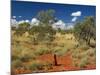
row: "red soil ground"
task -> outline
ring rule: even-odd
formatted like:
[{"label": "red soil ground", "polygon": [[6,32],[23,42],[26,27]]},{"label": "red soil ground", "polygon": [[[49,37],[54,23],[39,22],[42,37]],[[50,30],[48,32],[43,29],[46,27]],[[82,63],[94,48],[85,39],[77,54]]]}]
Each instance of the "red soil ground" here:
[{"label": "red soil ground", "polygon": [[[67,53],[63,56],[57,56],[57,60],[58,66],[53,66],[53,69],[49,70],[50,71],[68,71],[81,70],[81,68],[77,67],[76,68],[73,64],[73,59],[71,55],[71,53]],[[42,61],[43,62],[49,62],[53,63],[54,62],[54,58],[53,55],[49,54],[44,54],[46,55],[41,55],[38,59]],[[84,67],[84,70],[95,69],[96,67],[96,65],[87,65],[85,69]],[[82,70],[83,70],[83,69],[82,68]]]},{"label": "red soil ground", "polygon": [[[73,60],[70,53],[68,53],[63,56],[57,56],[57,60],[58,66],[53,66],[53,69],[49,70],[52,71],[58,71],[71,70],[75,70],[80,69],[78,67],[74,67],[72,61],[73,63]],[[43,62],[49,62],[53,63],[54,62],[54,58],[53,55],[49,54],[45,54],[47,55],[43,55],[38,58],[40,60]]]},{"label": "red soil ground", "polygon": [[[58,66],[52,66],[54,67],[46,72],[50,72],[63,71],[71,71],[80,70],[84,70],[95,69],[96,67],[96,65],[87,65],[86,68],[82,69],[78,67],[75,67],[73,64],[73,60],[71,54],[72,53],[67,53],[63,56],[57,56],[57,60]],[[44,54],[46,55],[42,55],[37,58],[40,62],[41,60],[41,63],[49,62],[50,63],[54,63],[54,58],[52,54]],[[18,72],[16,71],[17,74],[26,73],[32,73],[32,71],[26,70],[21,70],[21,73],[18,69]]]}]

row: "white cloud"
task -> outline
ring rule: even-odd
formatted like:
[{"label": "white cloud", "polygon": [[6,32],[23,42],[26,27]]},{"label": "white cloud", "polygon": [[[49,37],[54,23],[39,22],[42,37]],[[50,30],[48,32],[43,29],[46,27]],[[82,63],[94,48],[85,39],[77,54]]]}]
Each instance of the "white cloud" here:
[{"label": "white cloud", "polygon": [[30,23],[30,21],[28,20],[24,20],[18,21],[15,19],[11,19],[11,26],[16,27],[17,28],[19,24],[26,22],[26,23]]},{"label": "white cloud", "polygon": [[39,25],[39,21],[40,22],[37,18],[32,18],[31,23],[31,25]]},{"label": "white cloud", "polygon": [[18,16],[20,18],[23,16]]},{"label": "white cloud", "polygon": [[66,29],[72,29],[74,27],[74,23],[67,23],[67,25]]},{"label": "white cloud", "polygon": [[11,19],[11,25],[13,25],[17,24],[17,23],[16,19]]},{"label": "white cloud", "polygon": [[51,26],[55,29],[59,28],[64,29],[66,29],[66,24],[61,20],[58,21]]},{"label": "white cloud", "polygon": [[23,22],[30,23],[30,21],[28,20],[22,20],[18,22],[18,24],[25,23]]},{"label": "white cloud", "polygon": [[77,20],[77,17],[73,17],[71,21],[74,22]]},{"label": "white cloud", "polygon": [[29,23],[30,21],[29,20],[25,20],[25,22]]},{"label": "white cloud", "polygon": [[71,13],[71,17],[72,15],[73,17],[71,21],[74,22],[78,19],[79,15],[80,17],[82,13],[81,11],[78,11]]},{"label": "white cloud", "polygon": [[81,11],[78,11],[71,13],[71,16],[81,16],[82,12]]},{"label": "white cloud", "polygon": [[17,23],[16,19],[11,19],[11,26],[16,27],[18,26],[18,21]]},{"label": "white cloud", "polygon": [[24,21],[26,20],[22,20],[17,23],[19,24],[26,22]]},{"label": "white cloud", "polygon": [[72,25],[70,25],[66,27],[68,28],[66,29],[71,29],[75,26]]},{"label": "white cloud", "polygon": [[17,18],[15,17],[17,16],[13,16],[13,19]]}]

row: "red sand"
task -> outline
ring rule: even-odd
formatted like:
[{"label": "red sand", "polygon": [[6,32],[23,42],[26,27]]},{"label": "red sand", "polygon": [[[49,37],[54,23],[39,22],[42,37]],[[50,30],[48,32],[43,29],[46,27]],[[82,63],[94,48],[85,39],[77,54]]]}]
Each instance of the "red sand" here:
[{"label": "red sand", "polygon": [[[51,72],[58,71],[69,71],[80,70],[84,70],[95,69],[96,67],[96,65],[87,65],[87,67],[83,69],[82,69],[78,67],[73,66],[73,60],[71,54],[72,53],[67,53],[63,56],[57,56],[57,60],[58,66],[52,66],[54,67],[46,72],[50,72],[53,71]],[[41,63],[43,63],[48,62],[53,64],[54,60],[54,58],[52,54],[44,54],[46,55],[42,55],[37,58],[37,60],[41,61]],[[16,73],[18,74],[25,73],[30,73],[33,71],[28,71],[30,70],[26,71],[22,70],[22,72],[18,71],[20,72],[17,71]]]}]

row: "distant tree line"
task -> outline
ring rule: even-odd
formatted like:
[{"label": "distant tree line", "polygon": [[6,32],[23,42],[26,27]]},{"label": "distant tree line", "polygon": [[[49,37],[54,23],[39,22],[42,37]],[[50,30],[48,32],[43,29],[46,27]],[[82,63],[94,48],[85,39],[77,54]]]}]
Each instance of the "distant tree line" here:
[{"label": "distant tree line", "polygon": [[59,28],[57,30],[53,29],[51,24],[52,24],[57,21],[55,18],[55,11],[51,9],[47,10],[43,11],[45,10],[43,10],[39,12],[38,13],[36,17],[40,22],[38,26],[33,25],[33,27],[30,27],[30,24],[25,22],[24,23],[20,23],[18,26],[18,28],[12,27],[12,30],[16,30],[16,35],[20,36],[27,31],[28,32],[30,33],[28,34],[35,35],[36,32],[37,34],[34,39],[35,41],[36,39],[40,41],[42,40],[46,40],[53,41],[54,39],[54,34],[55,36],[56,32],[60,32],[62,34],[70,33],[74,33],[74,35],[78,41],[83,40],[89,45],[90,44],[90,40],[93,39],[95,40],[96,38],[96,25],[95,18],[92,16],[91,16],[84,18],[84,20],[80,22],[76,23],[73,29],[65,30],[63,30]]}]

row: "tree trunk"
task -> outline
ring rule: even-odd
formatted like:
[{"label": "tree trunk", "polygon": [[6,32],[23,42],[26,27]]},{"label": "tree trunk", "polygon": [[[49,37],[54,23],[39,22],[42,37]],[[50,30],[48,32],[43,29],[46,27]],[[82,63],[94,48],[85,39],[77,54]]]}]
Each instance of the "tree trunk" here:
[{"label": "tree trunk", "polygon": [[58,55],[54,54],[54,65],[57,66],[58,65],[57,62],[57,56]]},{"label": "tree trunk", "polygon": [[90,38],[88,41],[88,45],[90,46]]},{"label": "tree trunk", "polygon": [[88,44],[90,47],[90,42],[91,38],[90,36],[88,39]]}]

